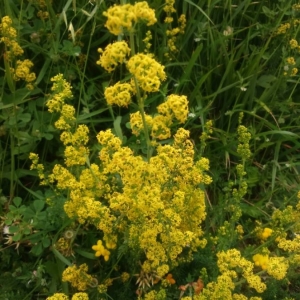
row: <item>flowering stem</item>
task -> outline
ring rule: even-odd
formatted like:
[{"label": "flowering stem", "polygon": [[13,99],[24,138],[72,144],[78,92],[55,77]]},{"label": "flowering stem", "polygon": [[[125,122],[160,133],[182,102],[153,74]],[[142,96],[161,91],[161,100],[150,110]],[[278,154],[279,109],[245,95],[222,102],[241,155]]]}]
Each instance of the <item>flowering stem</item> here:
[{"label": "flowering stem", "polygon": [[[141,114],[146,142],[147,148],[147,161],[149,161],[151,157],[152,150],[151,148],[151,144],[148,127],[146,121],[144,107],[144,101],[142,96],[141,98],[141,92],[136,78],[134,75],[134,81],[137,93],[136,92],[138,107]],[[135,55],[135,51],[134,36],[133,31],[130,31],[130,40],[131,56]]]}]

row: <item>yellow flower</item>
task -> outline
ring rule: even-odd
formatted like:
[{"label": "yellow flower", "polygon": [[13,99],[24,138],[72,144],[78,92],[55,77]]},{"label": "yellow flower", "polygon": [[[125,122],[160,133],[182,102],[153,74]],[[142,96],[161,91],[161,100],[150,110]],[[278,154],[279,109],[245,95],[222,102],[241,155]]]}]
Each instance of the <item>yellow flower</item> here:
[{"label": "yellow flower", "polygon": [[171,13],[176,12],[175,8],[174,7],[175,0],[165,0],[165,5],[163,9],[166,13]]},{"label": "yellow flower", "polygon": [[68,167],[79,165],[85,165],[86,162],[89,154],[89,150],[87,147],[81,146],[77,147],[71,146],[66,146],[64,153],[65,163]]},{"label": "yellow flower", "polygon": [[153,138],[161,140],[166,139],[171,137],[171,133],[170,126],[172,123],[172,122],[168,116],[158,115],[154,117],[152,121],[152,128],[151,135]]},{"label": "yellow flower", "polygon": [[266,270],[268,266],[269,258],[267,255],[257,254],[255,254],[252,259],[253,259],[254,262],[256,266],[260,267],[264,270]]},{"label": "yellow flower", "polygon": [[288,57],[286,60],[286,62],[290,65],[295,65],[296,63],[294,57]]},{"label": "yellow flower", "polygon": [[291,49],[294,49],[298,47],[298,44],[297,40],[293,39],[292,38],[289,42]]},{"label": "yellow flower", "polygon": [[153,25],[157,21],[155,17],[155,13],[153,9],[149,8],[148,3],[146,1],[138,2],[133,5],[129,4],[121,5],[115,5],[102,14],[107,17],[107,22],[106,20],[105,26],[112,34],[117,35],[121,34],[124,30],[131,31],[134,26],[136,22],[142,21],[146,21],[148,26]]},{"label": "yellow flower", "polygon": [[290,23],[283,23],[285,24],[281,24],[275,32],[275,35],[285,34],[290,28],[291,27]]},{"label": "yellow flower", "polygon": [[125,41],[119,41],[112,44],[107,45],[104,51],[100,48],[98,50],[99,53],[101,53],[99,60],[98,59],[97,64],[102,66],[109,73],[115,70],[118,65],[118,64],[122,64],[126,59],[126,58],[130,53],[130,49]]},{"label": "yellow flower", "polygon": [[72,296],[71,300],[89,300],[88,294],[86,293],[76,293]]},{"label": "yellow flower", "polygon": [[157,21],[156,17],[155,16],[155,11],[149,7],[147,2],[145,1],[141,1],[143,2],[136,2],[134,6],[133,7],[134,14],[136,15],[138,21],[144,21],[148,22],[145,24],[148,26],[150,26],[156,23]]},{"label": "yellow flower", "polygon": [[268,228],[264,228],[264,230],[258,234],[258,237],[263,240],[265,240],[269,237],[270,237],[273,231],[272,229]]},{"label": "yellow flower", "polygon": [[151,47],[151,43],[150,42],[152,39],[152,35],[150,30],[149,29],[146,33],[146,37],[143,40],[143,41],[145,44],[145,50],[143,51],[148,52]]},{"label": "yellow flower", "polygon": [[122,282],[125,282],[129,280],[130,276],[130,274],[126,272],[124,272],[121,274],[121,278]]},{"label": "yellow flower", "polygon": [[53,113],[54,112],[60,112],[62,108],[65,101],[65,100],[69,99],[73,97],[71,89],[72,88],[70,84],[64,79],[62,74],[59,74],[51,78],[51,81],[54,82],[53,85],[51,89],[53,92],[53,94],[47,102],[46,105],[48,108],[49,112]]},{"label": "yellow flower", "polygon": [[283,257],[271,257],[269,260],[269,262],[267,268],[267,273],[271,276],[278,280],[285,278],[289,265],[288,261]]},{"label": "yellow flower", "polygon": [[180,123],[184,123],[187,119],[188,115],[188,101],[186,96],[181,96],[173,94],[172,94],[167,97],[167,101],[158,106],[157,109],[159,113],[167,116],[171,118],[176,118]]},{"label": "yellow flower", "polygon": [[83,264],[78,267],[75,265],[69,267],[63,271],[62,277],[62,281],[66,281],[71,283],[72,286],[76,288],[80,291],[83,291],[93,284],[94,280],[94,279],[91,275],[87,274],[88,268],[87,264]]},{"label": "yellow flower", "polygon": [[75,115],[75,108],[72,106],[67,104],[63,104],[61,110],[61,114],[59,120],[55,122],[55,127],[58,129],[62,130],[66,130],[71,129],[71,128],[75,123],[76,120]]},{"label": "yellow flower", "polygon": [[293,68],[291,72],[291,76],[295,76],[298,72],[298,68]]},{"label": "yellow flower", "polygon": [[0,42],[4,43],[6,47],[10,49],[6,54],[7,59],[11,59],[14,57],[22,55],[24,52],[23,50],[16,40],[17,38],[17,33],[16,29],[12,27],[12,21],[10,17],[9,16],[5,16],[1,19],[0,30],[0,37],[1,35]]},{"label": "yellow flower", "polygon": [[105,261],[108,261],[109,259],[110,253],[111,252],[106,249],[105,248],[103,245],[101,240],[98,240],[97,243],[97,245],[93,245],[92,248],[95,252],[96,251],[95,255],[96,257],[103,256]]},{"label": "yellow flower", "polygon": [[107,22],[106,20],[105,26],[112,34],[117,35],[121,34],[123,32],[123,28],[129,31],[131,30],[137,18],[137,17],[134,12],[131,4],[126,4],[124,5],[113,5],[115,6],[109,8],[106,12],[102,14],[107,17]]},{"label": "yellow flower", "polygon": [[55,294],[51,296],[46,298],[46,300],[69,300],[69,297],[66,295],[62,293],[55,293]]},{"label": "yellow flower", "polygon": [[[130,115],[130,123],[131,129],[133,134],[137,136],[143,131],[143,124],[142,117],[139,111],[131,114]],[[146,123],[149,129],[150,127],[151,129],[153,122],[153,121],[152,117],[146,114],[145,115]]]},{"label": "yellow flower", "polygon": [[107,291],[108,286],[104,284],[99,284],[101,285],[98,285],[97,289],[100,294],[108,292]]},{"label": "yellow flower", "polygon": [[127,107],[131,102],[131,98],[133,90],[132,86],[130,84],[117,82],[115,85],[106,88],[104,94],[106,100],[109,105],[117,105],[121,107]]},{"label": "yellow flower", "polygon": [[26,59],[24,61],[18,60],[16,63],[16,68],[14,72],[14,79],[17,81],[21,79],[22,79],[27,82],[31,82],[35,80],[36,76],[35,73],[30,73],[30,68],[33,67],[33,63],[30,60]]},{"label": "yellow flower", "polygon": [[130,58],[127,64],[127,67],[130,73],[136,77],[138,86],[147,92],[154,92],[159,90],[162,81],[166,80],[166,75],[164,71],[164,67],[160,64],[148,54],[140,54],[135,55]]}]

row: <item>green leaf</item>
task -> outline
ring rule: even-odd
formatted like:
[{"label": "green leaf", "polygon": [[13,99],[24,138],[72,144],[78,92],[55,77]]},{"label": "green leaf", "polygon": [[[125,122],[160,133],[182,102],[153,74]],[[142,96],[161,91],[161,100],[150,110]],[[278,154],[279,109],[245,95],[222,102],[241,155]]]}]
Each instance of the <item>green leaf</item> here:
[{"label": "green leaf", "polygon": [[257,83],[257,85],[265,88],[269,88],[271,87],[271,83],[275,81],[276,79],[277,81],[277,77],[276,77],[273,75],[262,75],[262,76],[258,78]]},{"label": "green leaf", "polygon": [[43,250],[42,244],[38,243],[38,244],[33,246],[31,250],[31,253],[37,256],[41,254]]},{"label": "green leaf", "polygon": [[35,200],[33,204],[35,211],[38,212],[42,211],[45,205],[45,202],[42,200]]},{"label": "green leaf", "polygon": [[52,247],[52,251],[55,256],[66,265],[69,266],[73,265],[72,264],[69,260],[60,253],[57,249],[53,248]]},{"label": "green leaf", "polygon": [[12,234],[13,234],[19,231],[20,229],[20,227],[18,226],[13,225],[9,227],[9,233]]},{"label": "green leaf", "polygon": [[5,225],[11,225],[12,224],[12,220],[10,219],[6,219],[4,222]]},{"label": "green leaf", "polygon": [[18,116],[18,120],[23,121],[21,122],[28,123],[31,119],[31,114],[27,113],[23,113],[19,115]]},{"label": "green leaf", "polygon": [[81,48],[78,46],[74,46],[74,45],[71,41],[65,40],[63,42],[63,46],[61,50],[61,51],[70,56],[79,56],[79,55],[81,52]]},{"label": "green leaf", "polygon": [[25,228],[23,232],[25,235],[29,235],[31,232],[30,228],[26,227],[28,228]]},{"label": "green leaf", "polygon": [[255,206],[251,206],[247,204],[243,203],[241,203],[241,208],[244,214],[249,216],[255,218],[261,217],[263,215],[262,211]]},{"label": "green leaf", "polygon": [[52,140],[53,138],[53,134],[48,133],[44,133],[43,136],[46,140]]},{"label": "green leaf", "polygon": [[49,238],[48,237],[44,237],[42,241],[42,244],[44,248],[46,248],[50,246],[51,242]]},{"label": "green leaf", "polygon": [[35,217],[36,213],[34,212],[32,208],[28,207],[27,207],[24,213],[24,217],[28,220],[29,220]]},{"label": "green leaf", "polygon": [[13,241],[17,241],[16,242],[21,240],[22,236],[22,234],[20,233],[15,234],[12,238]]},{"label": "green leaf", "polygon": [[14,205],[17,207],[19,207],[21,205],[22,199],[19,197],[14,197],[13,200]]},{"label": "green leaf", "polygon": [[121,126],[120,126],[122,118],[121,116],[117,116],[117,117],[114,122],[114,127],[116,134],[122,142],[123,139],[123,136]]},{"label": "green leaf", "polygon": [[94,253],[92,253],[78,249],[75,249],[75,252],[86,258],[91,259],[96,259],[96,257]]},{"label": "green leaf", "polygon": [[272,18],[277,15],[277,13],[269,9],[268,7],[264,6],[263,5],[262,10],[263,12],[267,17]]}]

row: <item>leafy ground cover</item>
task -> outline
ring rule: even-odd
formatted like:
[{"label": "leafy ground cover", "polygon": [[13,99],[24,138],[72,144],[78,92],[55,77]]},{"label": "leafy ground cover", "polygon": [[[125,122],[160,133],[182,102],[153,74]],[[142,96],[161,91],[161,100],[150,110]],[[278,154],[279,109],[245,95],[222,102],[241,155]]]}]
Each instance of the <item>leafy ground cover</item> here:
[{"label": "leafy ground cover", "polygon": [[5,0],[0,3],[0,45],[1,49],[0,98],[0,258],[0,299],[84,300],[89,299],[181,299],[188,300],[217,299],[250,300],[297,299],[300,292],[300,213],[299,170],[300,158],[299,96],[300,33],[300,4],[296,1],[190,1],[135,1],[69,0],[63,1],[41,0]]}]

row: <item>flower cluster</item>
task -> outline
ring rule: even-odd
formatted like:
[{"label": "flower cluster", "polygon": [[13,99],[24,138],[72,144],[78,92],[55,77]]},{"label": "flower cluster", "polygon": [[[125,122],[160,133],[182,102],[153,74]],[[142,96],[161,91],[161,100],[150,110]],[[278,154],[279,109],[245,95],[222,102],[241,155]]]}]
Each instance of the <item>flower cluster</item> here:
[{"label": "flower cluster", "polygon": [[[46,298],[46,300],[69,300],[70,298],[64,294],[62,293],[55,293],[54,295]],[[72,296],[71,300],[89,300],[88,294],[87,293],[79,292],[81,293],[76,293]]]},{"label": "flower cluster", "polygon": [[300,46],[298,44],[297,40],[293,39],[292,38],[289,42],[290,47],[292,50],[297,49],[299,51],[300,50]]},{"label": "flower cluster", "polygon": [[279,35],[284,34],[291,28],[291,24],[289,23],[284,23],[282,24],[278,27],[274,33],[274,35]]},{"label": "flower cluster", "polygon": [[234,299],[232,292],[234,291],[235,287],[234,281],[238,278],[240,271],[242,276],[247,282],[250,288],[254,288],[257,292],[262,293],[266,289],[266,285],[261,281],[261,278],[253,273],[253,263],[247,260],[241,256],[240,252],[236,249],[230,249],[230,250],[218,252],[217,254],[218,260],[218,266],[221,273],[218,277],[216,282],[210,282],[203,290],[199,298],[200,299]]},{"label": "flower cluster", "polygon": [[17,39],[17,33],[16,29],[12,26],[12,21],[10,17],[6,16],[2,18],[0,26],[0,42],[2,42],[5,44],[6,48],[10,49],[6,51],[6,55],[7,59],[11,60],[14,56],[15,57],[22,55],[24,52],[20,45],[18,44]]},{"label": "flower cluster", "polygon": [[278,280],[281,280],[286,277],[287,272],[289,265],[288,260],[283,257],[270,257],[267,263],[267,273],[271,276]]},{"label": "flower cluster", "polygon": [[[157,107],[158,114],[152,118],[151,116],[146,115],[146,121],[147,125],[151,130],[151,134],[152,138],[161,140],[166,139],[171,137],[171,132],[170,128],[176,119],[179,123],[184,123],[188,116],[188,104],[187,97],[173,94],[167,97],[166,101]],[[139,136],[143,129],[142,115],[138,112],[130,115],[130,122],[133,134]]]},{"label": "flower cluster", "polygon": [[72,248],[71,241],[65,238],[61,238],[55,243],[54,247],[62,254],[67,257],[68,257],[74,254]]},{"label": "flower cluster", "polygon": [[173,146],[167,145],[157,147],[157,156],[151,158],[148,164],[140,157],[134,156],[132,150],[126,147],[121,147],[121,142],[108,131],[99,133],[97,137],[103,148],[100,153],[100,158],[104,165],[103,172],[108,175],[117,174],[121,181],[123,188],[112,193],[110,197],[110,209],[115,215],[119,215],[119,222],[126,224],[129,236],[129,246],[134,249],[141,249],[145,254],[147,259],[142,266],[145,272],[155,271],[161,276],[169,272],[169,265],[176,265],[176,258],[180,255],[184,248],[193,249],[206,243],[199,239],[202,235],[202,231],[199,226],[205,217],[204,194],[196,185],[201,182],[207,184],[211,182],[210,177],[201,173],[209,168],[207,160],[202,159],[194,165],[193,160],[194,152],[192,143],[188,139],[188,132],[180,128],[174,137],[175,141]]},{"label": "flower cluster", "polygon": [[292,9],[298,11],[296,10],[300,10],[300,4],[293,4],[292,7]]},{"label": "flower cluster", "polygon": [[71,89],[71,85],[63,78],[63,74],[59,74],[50,79],[53,83],[51,90],[53,94],[46,104],[48,108],[49,112],[53,113],[54,112],[60,112],[64,103],[67,99],[71,99],[73,97]]},{"label": "flower cluster", "polygon": [[26,83],[27,81],[27,88],[29,89],[33,89],[33,87],[32,83],[36,78],[36,76],[34,72],[31,72],[31,68],[33,67],[33,63],[30,60],[26,59],[22,61],[21,60],[17,60],[15,68],[11,68],[11,73],[13,74],[13,78],[15,81],[24,80]]},{"label": "flower cluster", "polygon": [[115,5],[102,14],[107,17],[107,22],[106,20],[105,26],[112,34],[116,35],[120,35],[124,30],[131,31],[134,27],[137,22],[145,22],[148,27],[156,23],[157,19],[156,19],[154,10],[149,7],[147,1],[138,2],[133,5],[129,4],[121,5]]},{"label": "flower cluster", "polygon": [[164,67],[155,60],[151,55],[139,53],[131,57],[127,63],[127,67],[130,73],[136,78],[138,86],[145,92],[154,92],[159,90],[162,81],[166,80],[166,75],[164,71]]},{"label": "flower cluster", "polygon": [[240,155],[243,160],[246,160],[250,158],[251,154],[250,145],[249,147],[249,142],[251,138],[251,135],[246,127],[242,125],[239,125],[238,128],[238,138],[239,144],[237,149],[237,153]]},{"label": "flower cluster", "polygon": [[167,119],[171,119],[175,118],[176,119],[182,124],[187,120],[188,114],[188,104],[187,97],[185,96],[181,96],[173,94],[167,97],[167,101],[157,107],[157,109],[160,114],[164,115],[169,118]]},{"label": "flower cluster", "polygon": [[18,81],[23,80],[27,83],[26,87],[30,90],[34,89],[33,82],[36,78],[35,72],[31,72],[31,68],[33,67],[33,63],[29,59],[13,61],[15,57],[21,56],[24,52],[23,50],[17,41],[17,33],[16,29],[12,25],[12,19],[8,16],[6,16],[1,19],[0,28],[0,42],[4,43],[6,49],[5,55],[5,59],[9,62],[10,66],[9,71],[7,69],[7,75],[11,77],[11,80]]},{"label": "flower cluster", "polygon": [[112,72],[116,68],[118,64],[126,62],[127,69],[133,76],[133,80],[129,83],[122,83],[118,82],[114,85],[105,89],[105,96],[106,100],[109,105],[128,106],[131,102],[131,97],[139,87],[144,93],[155,92],[159,90],[162,81],[166,79],[166,75],[164,71],[164,67],[160,64],[149,54],[138,53],[132,56],[126,61],[126,57],[130,54],[130,49],[126,43],[127,42],[121,41],[107,46],[104,51],[100,48],[99,50],[102,54],[97,62],[100,65],[105,68],[108,72]]},{"label": "flower cluster", "polygon": [[172,23],[174,19],[171,14],[176,13],[175,7],[174,9],[175,0],[165,0],[165,5],[163,9],[166,13],[166,17],[164,21],[168,25],[169,29],[166,30],[167,42],[168,52],[164,55],[168,58],[170,58],[170,52],[174,54],[175,53],[179,51],[176,46],[176,42],[179,34],[184,34],[184,32],[186,24],[186,18],[184,14],[181,15],[178,19],[178,24],[179,26],[175,28],[172,28]]},{"label": "flower cluster", "polygon": [[29,158],[32,162],[32,165],[30,166],[30,170],[37,170],[38,175],[41,181],[41,185],[46,184],[44,172],[44,166],[45,165],[37,163],[39,162],[39,157],[38,155],[34,153],[30,153]]},{"label": "flower cluster", "polygon": [[115,70],[118,65],[118,64],[122,64],[130,53],[130,49],[125,41],[121,41],[111,44],[107,45],[104,51],[100,48],[99,47],[98,52],[101,54],[99,59],[97,62],[97,64],[102,66],[109,73]]},{"label": "flower cluster", "polygon": [[73,287],[80,291],[84,291],[90,286],[94,286],[96,281],[92,276],[87,273],[89,267],[85,264],[83,264],[78,267],[75,265],[68,267],[63,272],[62,277],[62,281],[69,282],[70,282]]},{"label": "flower cluster", "polygon": [[105,91],[104,95],[108,105],[116,105],[122,107],[126,107],[130,104],[132,99],[131,99],[133,91],[131,84],[127,83],[122,83],[118,82],[114,85],[106,88]]},{"label": "flower cluster", "polygon": [[287,76],[287,75],[291,76],[295,76],[298,72],[298,68],[294,67],[292,67],[296,65],[296,61],[295,61],[294,57],[289,57],[287,58],[286,59],[286,63],[284,67],[284,75]]},{"label": "flower cluster", "polygon": [[146,32],[146,36],[143,40],[143,41],[145,44],[145,50],[144,50],[146,53],[150,50],[151,46],[150,40],[151,42],[152,38],[152,34],[150,30],[149,30]]},{"label": "flower cluster", "polygon": [[48,6],[50,3],[50,5],[52,4],[52,0],[46,2],[45,0],[30,0],[32,1],[38,6],[39,10],[37,14],[37,15],[40,19],[45,20],[49,18],[49,10]]}]

